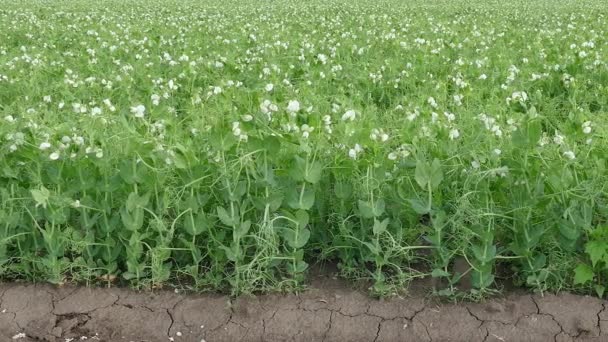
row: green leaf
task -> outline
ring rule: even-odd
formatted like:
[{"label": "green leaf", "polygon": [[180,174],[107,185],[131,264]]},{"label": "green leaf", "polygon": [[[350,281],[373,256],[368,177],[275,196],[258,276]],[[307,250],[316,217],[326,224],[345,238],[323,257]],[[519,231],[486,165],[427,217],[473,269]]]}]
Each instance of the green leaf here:
[{"label": "green leaf", "polygon": [[267,199],[267,202],[271,211],[276,211],[281,205],[283,201],[283,195],[279,192],[272,192]]},{"label": "green leaf", "polygon": [[129,212],[133,211],[137,208],[142,208],[148,205],[151,194],[152,193],[148,192],[141,196],[134,192],[131,192],[128,197],[126,203],[126,207]]},{"label": "green leaf", "polygon": [[292,188],[288,190],[287,197],[287,203],[291,208],[296,209],[300,209],[307,210],[311,209],[314,204],[315,200],[315,192],[311,187],[307,187],[302,195],[301,188]]},{"label": "green leaf", "polygon": [[239,182],[238,182],[234,190],[231,190],[228,197],[230,201],[235,202],[239,202],[240,200],[244,195],[247,191],[247,184],[245,181],[241,181]]},{"label": "green leaf", "polygon": [[248,232],[251,226],[251,222],[250,220],[246,220],[239,225],[237,225],[233,232],[233,238],[235,241],[245,236]]},{"label": "green leaf", "polygon": [[430,180],[430,169],[429,164],[421,160],[418,160],[416,164],[415,175],[415,179],[419,186],[423,189],[427,189],[428,184]]},{"label": "green leaf", "polygon": [[309,187],[304,191],[304,195],[302,197],[299,205],[299,209],[308,210],[312,208],[314,204],[315,200],[315,194],[314,189],[313,189]]},{"label": "green leaf", "polygon": [[598,284],[594,286],[595,291],[599,298],[603,298],[604,296],[605,291],[605,287],[602,285]]},{"label": "green leaf", "polygon": [[322,165],[317,162],[313,162],[306,170],[306,172],[304,178],[307,182],[314,184],[318,183],[321,177],[322,171]]},{"label": "green leaf", "polygon": [[288,171],[291,178],[296,181],[299,182],[303,181],[305,177],[306,173],[306,160],[298,156],[294,156],[294,161],[290,167]]},{"label": "green leaf", "polygon": [[383,215],[385,210],[385,203],[384,199],[380,198],[374,204],[373,213],[375,217],[379,217]]},{"label": "green leaf", "polygon": [[287,242],[290,247],[297,249],[301,248],[306,245],[310,237],[311,233],[309,229],[306,228],[297,230],[287,229],[283,229],[283,236]]},{"label": "green leaf", "polygon": [[143,225],[144,215],[143,209],[139,208],[134,209],[132,212],[128,212],[124,207],[120,209],[121,218],[122,222],[126,229],[133,231],[140,229]]},{"label": "green leaf", "polygon": [[41,206],[44,208],[46,208],[50,197],[50,193],[48,189],[47,189],[43,186],[38,190],[30,190],[30,194],[31,193],[33,198],[36,203],[36,207]]},{"label": "green leaf", "polygon": [[478,261],[482,264],[486,264],[490,262],[495,258],[496,254],[496,247],[495,245],[487,246],[479,246],[475,245],[471,247],[474,256],[477,261]]},{"label": "green leaf", "polygon": [[369,249],[371,254],[374,255],[379,255],[379,251],[377,247],[374,245],[368,242],[362,242],[364,246],[365,245]]},{"label": "green leaf", "polygon": [[431,185],[432,189],[437,189],[443,179],[443,174],[441,168],[441,164],[439,160],[438,159],[434,159],[431,165],[430,180]]},{"label": "green leaf", "polygon": [[301,260],[297,262],[296,265],[295,273],[301,273],[305,271],[308,267],[308,263],[302,260]]},{"label": "green leaf", "polygon": [[592,268],[586,264],[580,264],[576,267],[575,271],[574,280],[574,285],[583,284],[584,284],[594,279],[594,273]]},{"label": "green leaf", "polygon": [[191,213],[185,215],[184,224],[184,228],[187,233],[194,236],[199,235],[210,228],[210,223],[205,213],[201,212],[195,215]]},{"label": "green leaf", "polygon": [[384,230],[385,232],[389,222],[389,218],[386,218],[382,221],[380,221],[376,219],[374,219],[373,233],[374,235],[378,235],[384,232]]},{"label": "green leaf", "polygon": [[450,275],[448,272],[442,269],[437,268],[432,270],[431,276],[434,278],[449,277]]},{"label": "green leaf", "polygon": [[235,223],[234,219],[233,219],[223,207],[218,206],[216,209],[217,213],[219,218],[222,223],[228,226],[233,226]]},{"label": "green leaf", "polygon": [[580,235],[580,232],[575,225],[570,222],[570,221],[562,219],[560,223],[558,225],[559,230],[562,236],[567,239],[572,241],[578,239]]},{"label": "green leaf", "polygon": [[539,120],[531,120],[528,124],[527,135],[528,143],[530,147],[534,147],[537,144],[541,137],[542,133],[542,128],[541,124]]},{"label": "green leaf", "polygon": [[521,128],[512,133],[512,141],[514,145],[520,148],[531,148],[535,147],[539,140],[542,134],[542,127],[541,122],[537,119],[533,119],[523,124]]},{"label": "green leaf", "polygon": [[373,218],[374,216],[374,210],[369,202],[368,202],[360,200],[358,202],[358,206],[361,217],[366,218]]},{"label": "green leaf", "polygon": [[240,250],[237,245],[236,251],[235,248],[223,246],[223,245],[218,246],[223,250],[224,250],[226,256],[229,260],[233,262],[237,262],[239,260],[240,254]]},{"label": "green leaf", "polygon": [[429,213],[429,209],[427,203],[425,203],[419,199],[408,199],[407,201],[409,202],[412,208],[417,214],[422,215]]},{"label": "green leaf", "polygon": [[186,169],[188,166],[187,160],[181,154],[177,153],[176,153],[173,158],[174,165],[179,169]]},{"label": "green leaf", "polygon": [[585,251],[589,256],[592,262],[594,268],[598,262],[608,260],[608,251],[607,253],[608,244],[607,242],[593,241],[588,241],[585,247]]},{"label": "green leaf", "polygon": [[352,187],[350,183],[344,182],[336,182],[334,186],[334,192],[337,198],[342,200],[346,200],[350,198],[352,194]]},{"label": "green leaf", "polygon": [[295,215],[295,218],[298,223],[298,227],[299,229],[304,228],[308,225],[309,221],[309,215],[306,211],[302,210],[298,210]]},{"label": "green leaf", "polygon": [[210,137],[209,142],[214,149],[221,151],[226,151],[230,150],[230,148],[236,144],[236,137],[232,134],[223,134],[220,132],[214,132]]},{"label": "green leaf", "polygon": [[545,266],[546,264],[546,256],[543,254],[539,254],[535,257],[534,258],[532,263],[534,268],[530,271],[535,271],[539,270]]}]

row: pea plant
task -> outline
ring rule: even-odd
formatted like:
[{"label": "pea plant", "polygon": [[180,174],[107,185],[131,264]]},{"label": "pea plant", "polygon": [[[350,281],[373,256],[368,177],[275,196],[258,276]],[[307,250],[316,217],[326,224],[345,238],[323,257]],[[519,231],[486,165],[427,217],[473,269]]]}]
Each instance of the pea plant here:
[{"label": "pea plant", "polygon": [[511,282],[538,292],[566,289],[605,296],[608,256],[605,240],[608,221],[607,171],[608,121],[607,7],[603,1],[567,2],[517,0],[498,5],[486,0],[438,2],[439,7],[420,0],[404,2],[389,0],[382,6],[371,0],[220,2],[135,0],[127,2],[0,0],[0,277],[62,284],[70,282],[150,288],[177,286],[239,294],[266,291],[296,291],[306,286],[319,263],[336,263],[340,277],[369,284],[370,293],[383,297],[405,292],[413,279],[431,277],[435,293],[446,297],[489,295]]}]

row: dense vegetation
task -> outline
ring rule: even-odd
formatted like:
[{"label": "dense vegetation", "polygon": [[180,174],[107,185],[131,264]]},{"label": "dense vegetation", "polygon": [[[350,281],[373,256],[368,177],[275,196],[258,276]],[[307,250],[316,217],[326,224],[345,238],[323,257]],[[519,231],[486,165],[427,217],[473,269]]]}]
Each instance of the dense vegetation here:
[{"label": "dense vegetation", "polygon": [[454,260],[465,259],[475,295],[497,289],[497,272],[535,290],[574,289],[603,296],[608,272],[608,8],[603,1],[439,1],[197,1],[168,3],[164,1],[0,1],[0,277],[54,282],[127,282],[133,286],[153,287],[181,283],[197,289],[229,290],[235,293],[297,288],[305,282],[309,265],[320,260],[336,260],[343,277],[370,280],[373,293],[384,295],[403,290],[413,278],[427,276],[442,279],[441,294],[456,294],[463,273],[453,269]]}]

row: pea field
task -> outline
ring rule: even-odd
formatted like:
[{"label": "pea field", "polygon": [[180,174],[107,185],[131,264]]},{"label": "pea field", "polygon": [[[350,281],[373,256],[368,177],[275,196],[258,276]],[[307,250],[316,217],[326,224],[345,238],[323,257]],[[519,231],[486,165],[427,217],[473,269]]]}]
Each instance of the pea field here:
[{"label": "pea field", "polygon": [[[508,1],[338,0],[184,1],[0,0],[0,279],[153,288],[179,286],[198,291],[219,291],[237,294],[298,290],[306,285],[316,264],[334,263],[342,278],[368,284],[370,293],[383,296],[406,292],[412,280],[433,279],[436,295],[481,297],[501,290],[506,281],[536,292],[566,290],[605,297],[608,275],[608,5],[604,0]],[[471,289],[460,286],[466,278]]]}]

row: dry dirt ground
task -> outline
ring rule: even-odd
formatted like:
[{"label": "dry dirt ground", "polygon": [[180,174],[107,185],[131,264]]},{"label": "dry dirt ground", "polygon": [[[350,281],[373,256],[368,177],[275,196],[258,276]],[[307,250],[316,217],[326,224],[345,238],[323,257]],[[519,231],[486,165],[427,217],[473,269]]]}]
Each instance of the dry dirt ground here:
[{"label": "dry dirt ground", "polygon": [[47,285],[0,284],[0,341],[118,341],[181,341],[185,342],[252,341],[488,341],[608,341],[608,302],[591,297],[576,296],[571,294],[551,295],[510,294],[481,303],[437,304],[421,295],[402,299],[376,300],[363,293],[335,283],[321,283],[297,295],[267,295],[234,299],[218,295],[183,295],[168,291],[160,292],[137,292],[125,289],[111,288],[55,287]]}]

